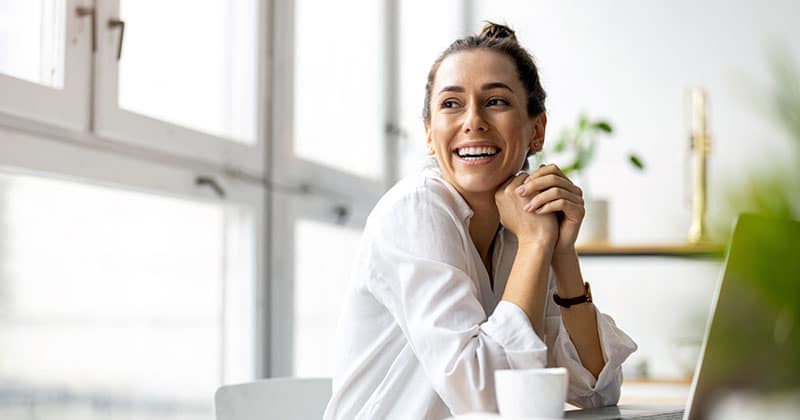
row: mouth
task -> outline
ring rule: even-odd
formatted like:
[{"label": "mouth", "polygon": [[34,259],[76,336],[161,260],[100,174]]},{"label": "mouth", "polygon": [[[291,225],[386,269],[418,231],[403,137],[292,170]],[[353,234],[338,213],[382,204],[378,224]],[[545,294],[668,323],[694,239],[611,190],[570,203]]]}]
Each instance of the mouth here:
[{"label": "mouth", "polygon": [[452,152],[465,161],[477,162],[478,161],[490,159],[500,153],[501,149],[493,146],[471,146],[465,147],[457,148]]}]

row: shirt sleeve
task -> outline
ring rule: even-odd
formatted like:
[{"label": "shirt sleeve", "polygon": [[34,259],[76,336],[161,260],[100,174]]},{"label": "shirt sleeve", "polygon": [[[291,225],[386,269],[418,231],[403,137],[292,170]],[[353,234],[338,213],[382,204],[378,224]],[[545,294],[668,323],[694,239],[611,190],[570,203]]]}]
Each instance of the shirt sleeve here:
[{"label": "shirt sleeve", "polygon": [[472,279],[461,267],[468,267],[466,250],[456,222],[446,210],[430,203],[401,203],[401,208],[411,208],[414,213],[398,224],[382,223],[371,235],[370,277],[368,288],[394,317],[427,375],[434,389],[454,414],[476,411],[496,411],[494,388],[494,371],[498,369],[544,367],[546,363],[546,346],[533,330],[525,313],[518,306],[502,301],[488,317],[479,300],[477,279]]},{"label": "shirt sleeve", "polygon": [[[614,405],[619,402],[621,385],[623,379],[621,365],[637,348],[636,343],[617,326],[611,317],[597,310],[597,325],[601,348],[605,364],[597,378],[583,366],[577,351],[561,319],[559,307],[549,298],[546,313],[545,335],[548,346],[549,365],[566,367],[569,373],[569,385],[567,399],[571,404],[584,408]],[[555,293],[555,280],[551,272],[549,297]]]}]

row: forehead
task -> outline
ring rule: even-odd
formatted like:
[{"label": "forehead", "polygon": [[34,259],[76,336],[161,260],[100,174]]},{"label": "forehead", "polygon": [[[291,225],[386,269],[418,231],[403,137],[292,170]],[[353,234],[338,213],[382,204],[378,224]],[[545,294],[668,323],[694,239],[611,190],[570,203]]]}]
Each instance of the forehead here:
[{"label": "forehead", "polygon": [[442,61],[436,74],[433,92],[438,92],[443,86],[462,86],[466,88],[477,86],[492,82],[504,82],[517,92],[522,86],[515,65],[511,58],[502,53],[484,49],[475,49],[451,54]]}]

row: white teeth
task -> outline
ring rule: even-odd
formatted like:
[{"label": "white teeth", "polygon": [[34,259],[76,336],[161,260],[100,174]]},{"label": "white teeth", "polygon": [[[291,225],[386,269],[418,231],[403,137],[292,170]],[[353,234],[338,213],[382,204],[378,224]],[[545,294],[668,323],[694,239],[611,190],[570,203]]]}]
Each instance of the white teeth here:
[{"label": "white teeth", "polygon": [[474,160],[486,157],[481,155],[488,155],[490,156],[496,154],[499,150],[495,147],[465,147],[457,150],[457,154],[461,157],[470,160]]}]

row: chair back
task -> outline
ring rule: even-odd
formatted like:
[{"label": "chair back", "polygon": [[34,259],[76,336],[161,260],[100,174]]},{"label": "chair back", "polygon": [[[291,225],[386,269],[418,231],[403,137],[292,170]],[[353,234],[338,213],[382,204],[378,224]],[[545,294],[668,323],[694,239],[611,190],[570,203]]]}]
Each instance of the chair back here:
[{"label": "chair back", "polygon": [[216,420],[320,420],[331,396],[331,378],[270,378],[248,383],[222,386],[215,393]]}]

